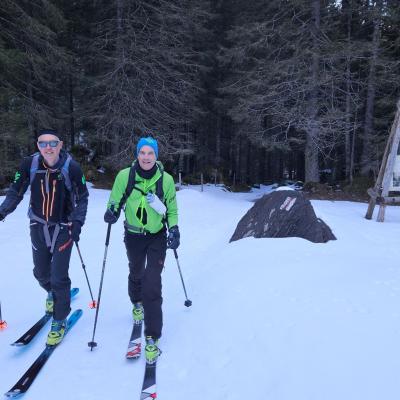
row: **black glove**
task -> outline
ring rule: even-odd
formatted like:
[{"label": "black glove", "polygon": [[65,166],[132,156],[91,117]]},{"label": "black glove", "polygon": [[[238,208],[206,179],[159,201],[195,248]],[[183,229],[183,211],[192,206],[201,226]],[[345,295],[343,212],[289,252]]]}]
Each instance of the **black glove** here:
[{"label": "black glove", "polygon": [[114,213],[111,209],[107,209],[104,215],[104,221],[109,224],[113,224],[116,223],[118,219],[118,215]]},{"label": "black glove", "polygon": [[169,233],[167,239],[167,247],[171,249],[175,250],[179,247],[180,243],[180,234],[179,229],[177,225],[173,226],[174,227],[169,228]]},{"label": "black glove", "polygon": [[70,228],[71,237],[74,242],[78,242],[80,238],[80,236],[82,225],[80,221],[74,220],[76,221],[72,221],[72,224]]}]

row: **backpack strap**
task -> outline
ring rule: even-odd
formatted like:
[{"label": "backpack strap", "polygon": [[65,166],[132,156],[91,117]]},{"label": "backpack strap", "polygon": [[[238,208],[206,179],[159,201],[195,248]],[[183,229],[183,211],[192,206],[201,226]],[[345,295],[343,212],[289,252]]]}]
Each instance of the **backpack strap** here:
[{"label": "backpack strap", "polygon": [[72,158],[70,154],[68,154],[67,158],[64,164],[61,169],[61,172],[64,177],[66,188],[67,186],[68,191],[72,192],[72,186],[70,177],[69,172],[69,166],[71,162]]},{"label": "backpack strap", "polygon": [[[157,162],[157,166],[161,174],[161,177],[157,180],[156,185],[156,194],[163,204],[166,205],[165,203],[163,185],[164,173],[164,169],[161,163]],[[166,225],[167,219],[166,214],[164,214],[162,220],[163,227],[167,226]]]},{"label": "backpack strap", "polygon": [[163,183],[164,173],[164,169],[161,164],[157,162],[157,166],[161,174],[161,175],[160,179],[157,180],[156,185],[156,194],[163,204],[164,202],[164,198]]},{"label": "backpack strap", "polygon": [[[71,162],[72,158],[70,154],[68,154],[65,162],[61,168],[60,171],[64,177],[64,181],[67,188],[70,193],[72,190],[72,185],[69,173],[69,166]],[[33,154],[30,171],[30,184],[32,184],[39,167],[39,160],[40,154],[41,153],[37,152]]]},{"label": "backpack strap", "polygon": [[125,197],[126,195],[125,199],[124,204],[131,194],[136,184],[136,178],[137,162],[135,161],[132,165],[130,169],[128,181],[127,186],[124,195]]},{"label": "backpack strap", "polygon": [[35,177],[37,170],[38,170],[39,160],[40,153],[37,152],[33,154],[33,156],[30,169],[30,183],[31,185]]},{"label": "backpack strap", "polygon": [[124,193],[119,203],[118,212],[118,216],[121,212],[121,211],[125,205],[126,202],[135,187],[136,182],[135,178],[136,174],[136,160],[132,165],[130,169],[129,174],[127,185]]}]

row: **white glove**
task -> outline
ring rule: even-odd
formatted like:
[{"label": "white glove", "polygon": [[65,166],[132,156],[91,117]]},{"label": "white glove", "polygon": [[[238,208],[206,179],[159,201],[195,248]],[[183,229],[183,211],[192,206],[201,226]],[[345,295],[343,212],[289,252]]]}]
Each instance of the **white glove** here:
[{"label": "white glove", "polygon": [[146,199],[150,207],[154,209],[158,214],[163,215],[164,215],[166,211],[166,207],[165,205],[159,198],[156,194],[150,192],[146,195]]}]

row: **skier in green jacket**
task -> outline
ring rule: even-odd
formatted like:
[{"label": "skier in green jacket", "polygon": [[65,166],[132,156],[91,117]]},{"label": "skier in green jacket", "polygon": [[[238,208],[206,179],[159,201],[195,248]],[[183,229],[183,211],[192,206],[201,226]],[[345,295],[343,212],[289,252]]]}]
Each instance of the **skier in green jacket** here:
[{"label": "skier in green jacket", "polygon": [[[104,218],[105,222],[113,224],[117,221],[125,203],[125,235],[124,239],[129,263],[128,292],[133,305],[133,314],[134,322],[141,322],[144,317],[146,342],[145,352],[147,362],[154,363],[160,353],[158,346],[158,340],[161,336],[162,326],[162,294],[161,273],[163,269],[167,248],[177,249],[180,243],[180,235],[178,225],[178,213],[174,180],[171,175],[164,171],[161,162],[157,161],[158,155],[158,143],[153,137],[140,138],[137,147],[137,158],[131,167],[121,170],[115,179]],[[168,237],[167,235],[166,224],[168,228]]]}]

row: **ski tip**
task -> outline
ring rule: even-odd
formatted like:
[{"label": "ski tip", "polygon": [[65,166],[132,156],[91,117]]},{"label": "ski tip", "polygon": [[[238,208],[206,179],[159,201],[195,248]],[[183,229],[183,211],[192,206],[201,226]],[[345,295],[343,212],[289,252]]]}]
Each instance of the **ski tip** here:
[{"label": "ski tip", "polygon": [[70,291],[71,297],[74,296],[79,293],[79,288],[75,287],[73,289],[72,287]]},{"label": "ski tip", "polygon": [[74,310],[72,314],[70,315],[69,319],[76,319],[80,318],[83,313],[83,310],[81,309],[76,309],[78,310]]},{"label": "ski tip", "polygon": [[11,398],[15,398],[21,395],[23,393],[18,389],[13,389],[15,390],[11,390],[5,393],[5,396]]},{"label": "ski tip", "polygon": [[67,324],[67,330],[69,330],[80,318],[83,313],[82,309],[78,309],[74,311],[73,311],[71,315],[68,317]]},{"label": "ski tip", "polygon": [[14,342],[9,345],[13,346],[18,347],[23,347],[24,345],[24,343],[22,342]]}]

